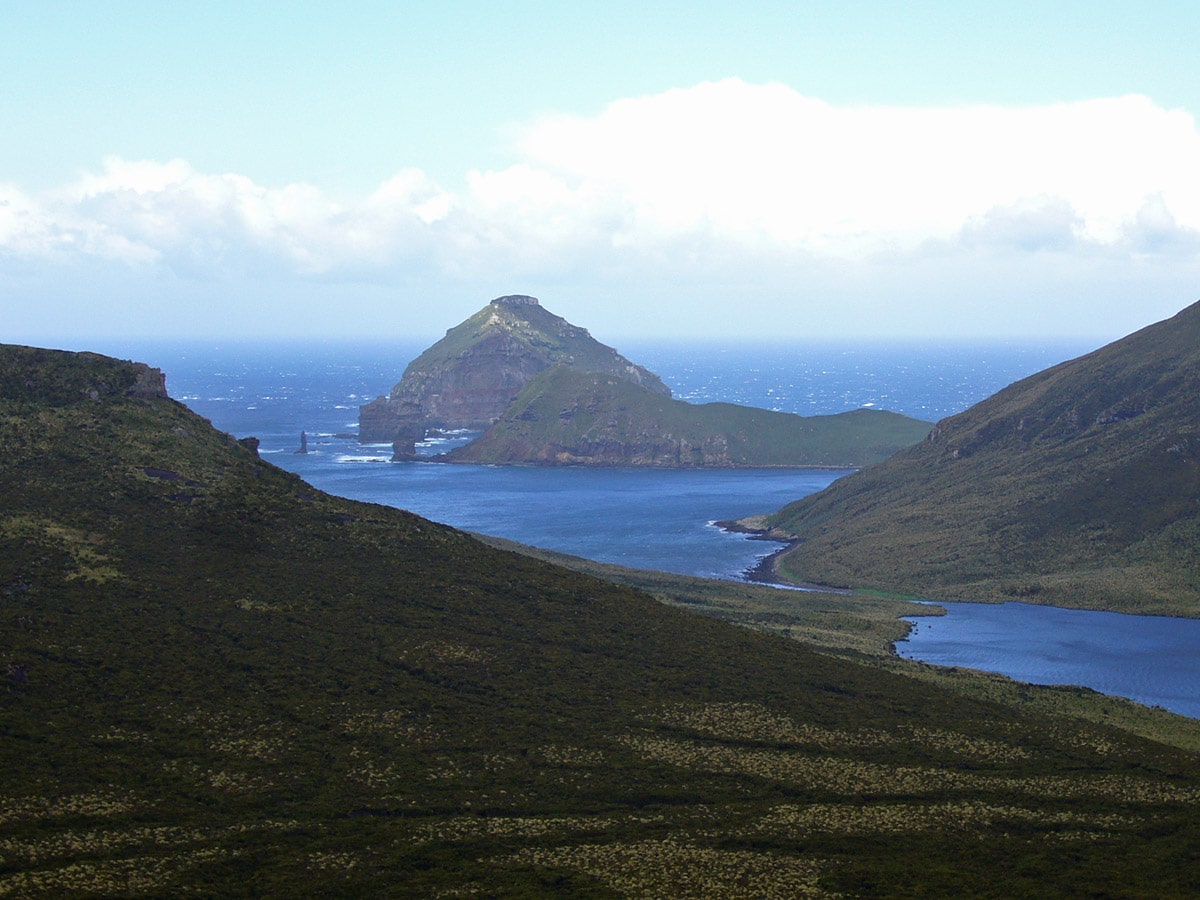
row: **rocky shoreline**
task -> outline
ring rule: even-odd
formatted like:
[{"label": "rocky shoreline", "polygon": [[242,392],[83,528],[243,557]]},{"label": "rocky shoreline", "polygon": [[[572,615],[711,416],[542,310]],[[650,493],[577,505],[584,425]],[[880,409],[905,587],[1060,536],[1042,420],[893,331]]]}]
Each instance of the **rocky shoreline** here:
[{"label": "rocky shoreline", "polygon": [[773,542],[782,545],[742,572],[743,577],[749,582],[797,590],[844,594],[853,593],[849,586],[838,586],[808,582],[798,582],[785,577],[779,570],[778,561],[784,553],[801,543],[803,539],[793,534],[768,526],[768,515],[756,515],[737,520],[714,521],[713,525],[727,532],[746,535],[748,539]]},{"label": "rocky shoreline", "polygon": [[771,529],[766,525],[767,515],[758,515],[736,520],[714,521],[714,525],[726,532],[747,535],[749,539],[774,542],[782,545],[742,572],[743,577],[749,582],[798,588],[808,588],[812,586],[796,584],[782,577],[778,570],[777,561],[781,555],[799,542],[795,536]]}]

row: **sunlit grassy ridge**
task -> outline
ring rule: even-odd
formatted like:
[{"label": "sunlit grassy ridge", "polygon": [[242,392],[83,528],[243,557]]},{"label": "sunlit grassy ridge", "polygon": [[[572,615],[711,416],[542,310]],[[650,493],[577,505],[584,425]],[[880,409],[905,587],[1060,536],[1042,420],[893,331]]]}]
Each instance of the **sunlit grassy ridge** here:
[{"label": "sunlit grassy ridge", "polygon": [[1025,379],[936,426],[929,440],[784,508],[766,523],[803,540],[780,560],[780,571],[795,579],[896,590],[947,599],[1010,599],[1146,613],[1200,615],[1200,375],[1200,304],[1108,346]]},{"label": "sunlit grassy ridge", "polygon": [[476,440],[450,453],[454,461],[587,465],[644,465],[677,467],[736,466],[808,466],[855,467],[878,461],[925,438],[930,424],[888,411],[860,409],[834,415],[807,417],[726,403],[691,404],[658,394],[615,376],[556,367],[531,378],[498,421]]},{"label": "sunlit grassy ridge", "polygon": [[[1200,887],[1200,756],[1123,730],[980,698],[665,605],[645,593],[493,547],[401,511],[329,497],[276,468],[176,403],[137,391],[137,372],[113,360],[4,347],[0,357],[0,896],[166,895],[273,896],[710,896],[1194,894]],[[719,608],[721,597],[680,583],[668,589]],[[767,596],[747,594],[766,617]]]}]

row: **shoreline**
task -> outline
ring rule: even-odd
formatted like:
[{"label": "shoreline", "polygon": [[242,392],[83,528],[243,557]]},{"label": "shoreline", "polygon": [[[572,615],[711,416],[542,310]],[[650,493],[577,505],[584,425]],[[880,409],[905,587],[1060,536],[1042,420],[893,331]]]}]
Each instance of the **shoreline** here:
[{"label": "shoreline", "polygon": [[761,558],[753,565],[743,570],[742,577],[749,582],[794,590],[842,594],[852,594],[851,588],[805,582],[799,582],[783,577],[779,570],[778,561],[784,553],[801,543],[802,539],[794,535],[769,528],[766,524],[767,515],[756,515],[737,520],[712,521],[713,525],[728,533],[746,535],[747,539],[777,543],[781,546]]}]

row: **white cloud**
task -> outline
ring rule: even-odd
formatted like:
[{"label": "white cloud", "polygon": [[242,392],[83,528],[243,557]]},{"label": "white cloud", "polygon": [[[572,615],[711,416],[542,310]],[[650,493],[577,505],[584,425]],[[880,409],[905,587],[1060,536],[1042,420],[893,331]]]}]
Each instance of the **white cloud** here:
[{"label": "white cloud", "polygon": [[813,252],[854,257],[874,250],[916,246],[930,239],[948,239],[991,210],[1050,201],[1074,209],[1081,239],[1112,243],[1120,239],[1123,224],[1149,196],[1158,196],[1182,224],[1200,227],[1200,135],[1188,114],[1164,110],[1137,96],[1023,109],[972,107],[938,109],[834,108],[780,85],[757,86],[729,80],[612,104],[598,116],[549,118],[530,127],[521,146],[531,162],[571,179],[592,194],[620,196],[634,210],[639,228],[663,234],[706,229],[745,243],[771,241]]},{"label": "white cloud", "polygon": [[981,216],[971,218],[962,229],[962,244],[972,247],[991,247],[999,249],[1029,252],[1048,251],[1067,251],[1077,246],[1084,229],[1084,219],[1062,198],[1040,197],[1003,207],[994,207]]},{"label": "white cloud", "polygon": [[49,220],[37,202],[14,185],[0,184],[0,248],[5,248],[11,253],[26,255],[36,255],[45,252],[54,242],[49,230]]},{"label": "white cloud", "polygon": [[1152,256],[1177,253],[1193,254],[1200,253],[1200,229],[1181,225],[1166,204],[1161,194],[1156,194],[1146,198],[1141,207],[1123,223],[1122,231],[1128,245],[1135,253]]},{"label": "white cloud", "polygon": [[1086,289],[1087,272],[1122,272],[1119,266],[1184,260],[1192,274],[1200,247],[1200,134],[1191,116],[1136,95],[1030,108],[975,106],[948,108],[836,107],[779,84],[754,85],[733,79],[614,102],[594,116],[551,116],[528,124],[513,149],[514,164],[497,170],[465,172],[461,190],[445,190],[418,168],[405,168],[364,198],[335,197],[313,184],[262,185],[240,174],[200,172],[182,158],[164,162],[113,158],[56,191],[35,193],[0,183],[0,259],[49,263],[96,259],[203,280],[240,274],[375,281],[385,285],[416,276],[514,286],[573,278],[579,283],[740,284],[778,291],[790,283],[820,284],[829,296],[883,296],[903,265],[927,279],[940,264],[960,284],[971,284],[970,268],[989,256],[989,278],[1012,256],[1038,260],[1033,270]]},{"label": "white cloud", "polygon": [[302,274],[318,274],[344,267],[386,266],[425,241],[427,228],[448,216],[455,200],[432,185],[418,169],[404,170],[379,187],[371,196],[352,204],[338,201],[311,184],[295,183],[276,188],[265,187],[242,175],[202,173],[180,158],[165,163],[114,158],[105,159],[100,172],[84,174],[74,182],[37,198],[10,186],[0,187],[0,248],[19,255],[41,257],[60,262],[74,254],[121,260],[134,266],[156,262],[190,275],[218,273],[232,265],[253,268],[280,266]]}]

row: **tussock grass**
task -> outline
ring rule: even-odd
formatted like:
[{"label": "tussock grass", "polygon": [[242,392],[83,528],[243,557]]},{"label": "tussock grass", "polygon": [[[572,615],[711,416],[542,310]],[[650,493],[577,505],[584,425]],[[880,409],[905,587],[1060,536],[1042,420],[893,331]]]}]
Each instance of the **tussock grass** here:
[{"label": "tussock grass", "polygon": [[[1200,752],[1135,734],[1120,713],[1080,718],[1075,698],[968,678],[950,679],[887,656],[905,600],[800,593],[604,569],[607,580],[494,546],[403,512],[322,495],[167,399],[127,394],[137,372],[88,357],[0,347],[0,520],[11,525],[0,533],[0,895],[9,896],[663,896],[1013,896],[1128,895],[1148,884],[1159,897],[1200,893]],[[104,556],[119,578],[79,578],[79,546]],[[890,828],[907,810],[921,828]]]}]

